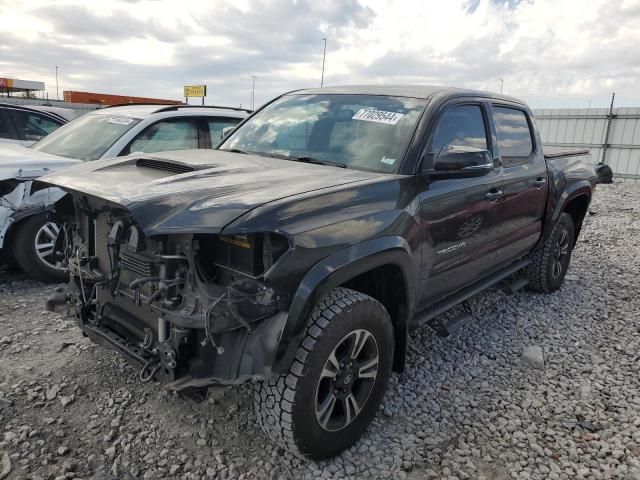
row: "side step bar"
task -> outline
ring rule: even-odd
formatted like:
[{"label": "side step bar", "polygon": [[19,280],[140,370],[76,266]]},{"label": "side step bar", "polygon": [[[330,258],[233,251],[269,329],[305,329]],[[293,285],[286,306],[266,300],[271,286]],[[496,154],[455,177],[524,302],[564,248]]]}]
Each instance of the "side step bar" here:
[{"label": "side step bar", "polygon": [[527,285],[529,284],[528,279],[524,278],[520,278],[510,282],[504,282],[504,292],[508,294],[514,294],[516,293]]},{"label": "side step bar", "polygon": [[421,327],[428,323],[439,335],[445,332],[447,337],[452,331],[458,329],[469,321],[470,314],[467,312],[451,320],[445,325],[438,321],[439,325],[433,324],[432,320],[459,304],[481,292],[491,287],[525,267],[530,263],[529,259],[523,259],[467,287],[423,310],[417,313],[414,317],[411,323],[411,330]]},{"label": "side step bar", "polygon": [[456,331],[462,328],[473,320],[473,316],[469,312],[464,312],[446,322],[441,321],[439,317],[432,319],[428,322],[429,327],[433,329],[438,336],[445,338],[449,336]]}]

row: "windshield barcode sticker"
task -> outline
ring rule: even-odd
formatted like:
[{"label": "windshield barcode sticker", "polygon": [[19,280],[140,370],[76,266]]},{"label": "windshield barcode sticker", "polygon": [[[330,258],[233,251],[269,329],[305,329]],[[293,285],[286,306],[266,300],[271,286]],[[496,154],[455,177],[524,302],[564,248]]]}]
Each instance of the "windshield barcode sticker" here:
[{"label": "windshield barcode sticker", "polygon": [[130,118],[122,117],[111,117],[108,119],[108,123],[116,124],[121,125],[127,125],[131,124],[134,120]]},{"label": "windshield barcode sticker", "polygon": [[405,115],[400,113],[384,111],[372,109],[361,109],[351,118],[354,120],[359,120],[394,125]]}]

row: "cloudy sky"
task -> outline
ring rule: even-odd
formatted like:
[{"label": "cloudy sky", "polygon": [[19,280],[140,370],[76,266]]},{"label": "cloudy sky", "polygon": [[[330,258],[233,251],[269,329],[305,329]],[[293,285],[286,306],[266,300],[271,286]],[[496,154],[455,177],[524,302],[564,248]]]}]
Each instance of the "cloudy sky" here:
[{"label": "cloudy sky", "polygon": [[325,85],[373,83],[438,84],[499,91],[503,79],[505,93],[526,98],[534,107],[606,105],[611,94],[615,90],[618,105],[640,105],[640,0],[507,0],[392,1],[388,0],[216,0],[200,1],[150,0],[74,1],[0,0],[0,76],[45,81],[50,98],[55,98],[55,65],[59,66],[60,97],[64,89],[181,99],[183,84],[208,84],[207,103],[248,106],[251,98],[251,75],[256,75],[256,105],[290,89],[320,86],[324,36],[327,40]]}]

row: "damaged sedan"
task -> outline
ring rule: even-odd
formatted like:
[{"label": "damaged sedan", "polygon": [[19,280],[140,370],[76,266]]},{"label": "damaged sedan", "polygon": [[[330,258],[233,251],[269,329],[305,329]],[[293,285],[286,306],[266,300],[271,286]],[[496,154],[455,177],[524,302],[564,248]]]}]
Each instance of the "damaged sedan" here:
[{"label": "damaged sedan", "polygon": [[68,279],[61,241],[59,235],[61,227],[50,214],[54,203],[65,194],[56,188],[34,189],[31,181],[42,175],[67,168],[78,163],[127,155],[133,152],[150,152],[201,148],[210,149],[220,141],[223,129],[233,127],[248,115],[249,111],[226,107],[168,105],[127,105],[107,107],[86,114],[63,126],[30,147],[11,144],[0,144],[0,249],[8,263],[15,263],[26,273],[39,280],[47,282],[62,282]]},{"label": "damaged sedan", "polygon": [[382,401],[392,371],[403,371],[411,328],[427,325],[445,337],[473,318],[467,312],[443,320],[440,314],[466,302],[470,297],[519,273],[510,284],[513,291],[525,287],[548,293],[561,287],[595,184],[595,172],[585,151],[543,153],[530,109],[512,97],[440,87],[375,87],[316,88],[285,94],[260,109],[212,151],[165,152],[83,164],[42,178],[39,187],[59,187],[70,194],[54,205],[71,282],[49,299],[48,309],[70,309],[83,333],[98,343],[121,353],[138,369],[140,381],[160,380],[169,388],[202,398],[209,386],[253,382],[257,421],[272,440],[297,455],[318,459],[334,456],[357,441],[372,421]]}]

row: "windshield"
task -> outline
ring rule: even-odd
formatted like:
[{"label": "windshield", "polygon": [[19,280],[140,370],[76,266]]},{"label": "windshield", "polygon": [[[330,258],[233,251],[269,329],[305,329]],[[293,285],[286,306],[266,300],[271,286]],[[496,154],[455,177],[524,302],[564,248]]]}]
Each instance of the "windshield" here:
[{"label": "windshield", "polygon": [[305,161],[313,161],[378,172],[393,172],[397,167],[427,101],[419,99],[387,96],[322,94],[318,95],[293,95],[282,97],[263,109],[236,130],[219,148],[223,150],[237,150],[258,155],[283,157]]},{"label": "windshield", "polygon": [[82,160],[97,160],[126,132],[140,121],[130,117],[100,114],[86,114],[61,127],[30,147],[36,150],[55,155]]}]

